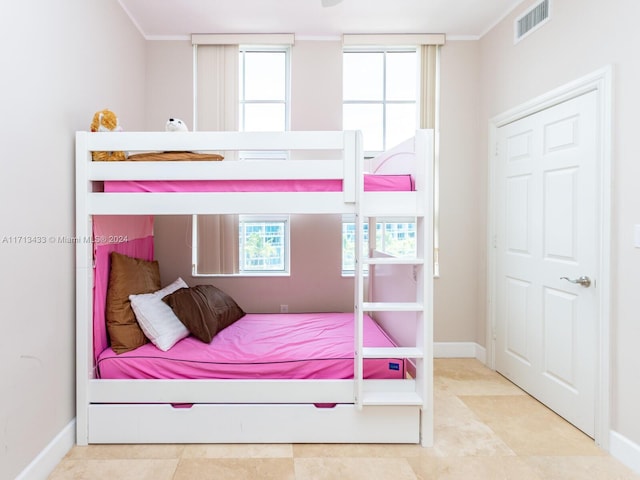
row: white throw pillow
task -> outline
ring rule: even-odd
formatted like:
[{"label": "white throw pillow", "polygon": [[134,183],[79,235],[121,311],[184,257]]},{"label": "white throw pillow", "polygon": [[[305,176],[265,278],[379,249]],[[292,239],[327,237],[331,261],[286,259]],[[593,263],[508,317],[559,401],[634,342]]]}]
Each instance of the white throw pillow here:
[{"label": "white throw pillow", "polygon": [[174,313],[172,309],[167,304],[162,301],[162,298],[176,291],[181,288],[187,288],[188,286],[180,277],[177,280],[162,289],[152,293],[134,295],[130,295],[131,307],[142,330],[148,339],[158,348],[163,351],[167,351],[180,340],[188,336],[189,331]]}]

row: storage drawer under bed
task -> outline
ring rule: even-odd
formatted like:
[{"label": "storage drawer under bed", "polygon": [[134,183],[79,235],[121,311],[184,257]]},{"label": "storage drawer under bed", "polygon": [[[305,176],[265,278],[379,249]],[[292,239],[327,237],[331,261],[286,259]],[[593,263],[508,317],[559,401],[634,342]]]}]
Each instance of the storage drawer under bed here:
[{"label": "storage drawer under bed", "polygon": [[418,443],[420,439],[420,408],[416,406],[366,406],[360,409],[350,404],[340,404],[330,408],[322,408],[306,404],[196,404],[189,406],[174,406],[170,404],[93,404],[88,407],[88,443]]}]

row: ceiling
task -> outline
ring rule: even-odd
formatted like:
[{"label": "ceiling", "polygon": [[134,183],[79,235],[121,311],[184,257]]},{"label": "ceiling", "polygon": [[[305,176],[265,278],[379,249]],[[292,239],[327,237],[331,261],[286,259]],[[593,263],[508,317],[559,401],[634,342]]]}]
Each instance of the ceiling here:
[{"label": "ceiling", "polygon": [[344,33],[368,33],[372,34],[391,33],[444,33],[449,37],[480,37],[524,0],[344,0],[336,6],[323,7],[320,0],[118,0],[123,8],[144,36],[148,39],[190,38],[192,33],[293,33],[302,38],[337,37]]}]

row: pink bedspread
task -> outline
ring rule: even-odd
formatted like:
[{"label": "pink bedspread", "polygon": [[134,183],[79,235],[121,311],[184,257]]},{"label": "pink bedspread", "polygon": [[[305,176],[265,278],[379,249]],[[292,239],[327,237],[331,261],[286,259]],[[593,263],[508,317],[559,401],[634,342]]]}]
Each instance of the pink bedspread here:
[{"label": "pink bedspread", "polygon": [[[342,191],[342,180],[223,180],[203,181],[195,180],[181,181],[176,180],[172,181],[104,181],[104,191],[113,193],[136,192],[325,192]],[[364,181],[365,191],[410,191],[414,190],[412,175],[365,175]]]},{"label": "pink bedspread", "polygon": [[[179,342],[167,352],[163,352],[150,343],[129,352],[117,356],[109,347],[99,356],[98,369],[101,378],[118,379],[200,379],[205,378],[228,379],[342,379],[353,378],[353,313],[315,313],[311,314],[249,314],[219,333],[208,345],[190,336]],[[405,367],[403,359],[364,359],[364,378],[405,378]],[[364,345],[372,347],[393,347],[393,343],[372,319],[365,315],[364,328]]]}]

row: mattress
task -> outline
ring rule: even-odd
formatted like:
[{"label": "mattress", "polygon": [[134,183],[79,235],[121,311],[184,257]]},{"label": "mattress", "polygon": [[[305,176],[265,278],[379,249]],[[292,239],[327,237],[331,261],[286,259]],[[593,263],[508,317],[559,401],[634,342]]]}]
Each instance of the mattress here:
[{"label": "mattress", "polygon": [[[212,180],[202,181],[198,180],[146,181],[104,181],[104,191],[114,193],[137,192],[338,192],[342,191],[342,180]],[[375,175],[369,174],[364,177],[364,191],[414,191],[413,179],[411,175]]]},{"label": "mattress", "polygon": [[[135,350],[117,355],[109,347],[99,355],[97,365],[100,378],[111,379],[344,379],[353,378],[354,368],[354,339],[353,313],[307,313],[303,314],[248,314],[216,335],[209,345],[190,336],[180,341],[167,352],[163,352],[150,343],[143,345]],[[405,365],[403,359],[364,359],[364,378],[405,378]],[[394,343],[370,317],[364,316],[364,347],[393,347]]]}]

